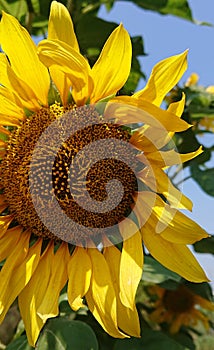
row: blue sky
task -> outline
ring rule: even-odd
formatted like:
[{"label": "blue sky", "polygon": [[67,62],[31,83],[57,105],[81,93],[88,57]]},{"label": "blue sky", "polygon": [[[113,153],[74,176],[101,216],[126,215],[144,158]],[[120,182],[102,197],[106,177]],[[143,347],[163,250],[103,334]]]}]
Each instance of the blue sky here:
[{"label": "blue sky", "polygon": [[[142,35],[144,40],[145,51],[148,55],[141,58],[141,62],[142,68],[148,77],[154,64],[166,57],[177,54],[189,48],[188,63],[188,69],[180,82],[185,82],[188,76],[193,72],[197,72],[200,77],[199,83],[206,86],[210,85],[214,85],[214,27],[202,26],[198,26],[187,21],[171,16],[163,16],[153,12],[144,10],[131,3],[124,1],[118,1],[110,12],[107,12],[104,6],[100,9],[99,16],[100,17],[110,21],[114,21],[118,23],[122,22],[125,27],[129,32],[131,36],[138,35]],[[191,180],[187,180],[183,185],[182,191],[194,202],[193,212],[188,215],[197,222],[210,233],[214,233],[213,215],[214,211],[214,198],[204,193],[195,182]],[[197,20],[209,22],[214,24],[214,0],[188,0],[192,10],[193,16]],[[196,255],[212,281],[214,281],[214,257],[207,254]],[[214,144],[214,134],[205,141]],[[139,87],[140,89],[146,83],[142,81]]]}]

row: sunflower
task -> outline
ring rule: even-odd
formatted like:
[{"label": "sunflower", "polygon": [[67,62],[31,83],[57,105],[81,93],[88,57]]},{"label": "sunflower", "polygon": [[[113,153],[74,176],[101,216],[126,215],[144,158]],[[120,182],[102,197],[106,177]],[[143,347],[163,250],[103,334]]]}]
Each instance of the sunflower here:
[{"label": "sunflower", "polygon": [[169,324],[169,331],[173,334],[178,332],[182,326],[193,327],[191,326],[196,326],[199,321],[202,322],[206,330],[210,329],[209,322],[209,318],[204,314],[202,310],[207,310],[214,311],[214,304],[198,295],[193,293],[190,289],[183,285],[179,285],[177,289],[173,290],[164,289],[158,286],[155,286],[150,289],[151,294],[155,294],[157,298],[153,305],[154,309],[150,315],[151,320],[161,324],[161,323],[165,323]]},{"label": "sunflower", "polygon": [[[201,153],[201,149],[189,154],[179,154],[173,147],[169,147],[174,132],[187,129],[189,125],[180,118],[184,105],[184,95],[181,101],[171,104],[167,112],[159,107],[164,97],[180,78],[187,67],[186,52],[166,59],[156,65],[145,88],[131,96],[115,96],[125,83],[129,75],[131,63],[131,42],[127,32],[121,24],[114,30],[107,40],[98,59],[92,68],[80,52],[70,15],[63,5],[53,0],[51,6],[47,40],[40,42],[38,50],[27,32],[15,18],[3,12],[1,23],[1,47],[0,62],[1,66],[0,85],[1,164],[0,169],[1,193],[1,227],[0,256],[4,263],[0,273],[0,322],[4,318],[10,306],[17,297],[20,311],[30,345],[35,346],[39,334],[47,319],[59,315],[58,300],[62,287],[67,286],[68,302],[74,311],[86,305],[106,332],[117,338],[141,335],[135,300],[136,290],[142,275],[143,261],[142,240],[153,256],[165,266],[193,282],[207,281],[206,275],[186,245],[207,237],[207,233],[194,222],[181,213],[179,209],[191,209],[191,201],[176,189],[166,175],[164,168],[189,160]],[[97,149],[89,148],[94,142]]]}]

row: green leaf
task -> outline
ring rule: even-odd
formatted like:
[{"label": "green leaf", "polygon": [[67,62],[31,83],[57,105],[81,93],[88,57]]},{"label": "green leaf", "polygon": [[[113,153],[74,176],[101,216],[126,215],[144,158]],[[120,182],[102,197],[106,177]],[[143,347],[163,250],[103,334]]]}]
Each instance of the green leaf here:
[{"label": "green leaf", "polygon": [[26,336],[22,336],[16,339],[8,345],[5,349],[6,350],[31,350],[34,348],[32,347],[28,344],[27,338]]},{"label": "green leaf", "polygon": [[11,1],[4,0],[0,0],[0,10],[2,10],[14,16],[20,21],[21,17],[26,14],[27,10],[27,4],[25,0],[9,0]]},{"label": "green leaf", "polygon": [[141,70],[140,64],[137,58],[135,57],[133,57],[132,61],[132,65],[130,73],[127,81],[122,89],[120,90],[119,95],[132,95],[136,90],[140,80],[142,77],[144,80],[145,76],[144,74]]},{"label": "green leaf", "polygon": [[176,342],[176,341],[169,337],[165,334],[159,331],[155,331],[150,329],[144,329],[142,332],[142,338],[138,339],[134,338],[128,339],[117,340],[113,349],[114,350],[144,350],[142,349],[151,350],[164,350],[168,349],[173,350],[187,350],[188,348]]},{"label": "green leaf", "polygon": [[199,283],[194,283],[187,281],[185,281],[185,284],[193,293],[198,295],[205,299],[209,300],[209,301],[213,302],[213,294],[211,286],[207,282]]},{"label": "green leaf", "polygon": [[204,191],[211,196],[214,196],[214,180],[213,182],[214,176],[214,168],[213,168],[202,170],[195,164],[194,165],[190,167],[192,178],[198,183],[202,189]]},{"label": "green leaf", "polygon": [[133,57],[144,55],[146,55],[144,49],[144,45],[142,36],[133,36],[135,37],[131,37],[132,47],[132,51]]},{"label": "green leaf", "polygon": [[199,253],[207,253],[214,254],[214,236],[210,236],[212,237],[205,238],[200,241],[195,243],[194,246],[195,251]]},{"label": "green leaf", "polygon": [[97,48],[101,49],[103,46],[108,37],[111,33],[117,26],[118,24],[111,22],[106,21],[102,19],[96,17],[90,14],[84,14],[86,15],[82,15],[78,22],[76,24],[76,32],[81,50],[81,52],[86,53],[88,48]]},{"label": "green leaf", "polygon": [[135,1],[132,1],[140,7],[149,10],[155,11],[160,13],[161,14],[169,14],[177,16],[185,19],[191,21],[193,21],[191,10],[190,8],[187,0],[152,0],[154,1],[148,0],[133,0]]},{"label": "green leaf", "polygon": [[189,87],[185,87],[183,90],[186,96],[186,108],[187,110],[190,114],[193,119],[203,118],[206,114],[206,117],[213,117],[214,111],[214,101],[213,94],[207,91],[205,87],[203,86],[194,85]]},{"label": "green leaf", "polygon": [[151,257],[150,256],[146,256],[145,258],[144,267],[142,278],[143,281],[154,283],[162,283],[168,281],[172,281],[178,283],[181,281],[181,277],[177,274],[176,273],[169,270],[162,265],[157,261]]},{"label": "green leaf", "polygon": [[195,344],[194,344],[192,336],[187,332],[183,329],[183,330],[181,329],[180,331],[172,336],[175,341],[183,345],[185,349],[194,350],[195,350]]},{"label": "green leaf", "polygon": [[[176,133],[174,139],[177,149],[179,153],[187,153],[196,151],[200,146],[201,145],[198,141],[195,134],[193,129],[189,129],[183,132]],[[200,164],[204,164],[205,162],[209,161],[211,157],[211,153],[210,149],[203,147],[203,152],[195,158],[187,162],[183,163],[184,168],[188,166]],[[186,120],[186,118],[182,118],[185,120],[191,124],[191,120]]]},{"label": "green leaf", "polygon": [[9,140],[8,139],[8,136],[5,134],[0,132],[0,140],[5,141]]},{"label": "green leaf", "polygon": [[37,348],[43,350],[78,350],[82,349],[87,350],[98,350],[98,343],[95,335],[93,331],[90,326],[83,322],[75,320],[70,320],[66,317],[61,317],[49,320],[42,333],[38,341]]}]

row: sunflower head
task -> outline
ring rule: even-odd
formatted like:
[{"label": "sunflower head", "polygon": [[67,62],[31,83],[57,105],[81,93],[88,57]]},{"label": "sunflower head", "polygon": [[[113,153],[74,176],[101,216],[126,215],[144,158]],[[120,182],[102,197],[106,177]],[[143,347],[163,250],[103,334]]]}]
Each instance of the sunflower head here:
[{"label": "sunflower head", "polygon": [[123,26],[119,25],[108,38],[93,68],[81,53],[70,16],[66,8],[60,3],[53,1],[51,6],[47,40],[41,41],[37,48],[28,33],[13,16],[3,13],[1,21],[0,131],[3,138],[0,143],[1,150],[0,181],[1,186],[0,203],[0,235],[1,241],[0,260],[5,262],[0,274],[0,322],[4,318],[11,304],[18,297],[20,311],[25,325],[29,343],[34,346],[41,330],[48,318],[57,316],[59,312],[58,303],[59,294],[66,284],[69,304],[75,311],[86,304],[106,332],[117,338],[140,335],[140,328],[135,301],[136,290],[142,275],[143,263],[143,242],[155,259],[192,282],[206,281],[207,277],[186,245],[207,237],[207,233],[198,225],[178,210],[192,208],[191,201],[174,186],[165,172],[165,168],[190,160],[202,152],[201,148],[194,152],[180,155],[172,142],[173,135],[190,127],[181,117],[184,106],[185,97],[169,106],[168,111],[160,108],[164,97],[178,81],[187,67],[186,52],[163,60],[155,66],[145,88],[130,96],[115,96],[129,77],[131,62],[131,40]]},{"label": "sunflower head", "polygon": [[170,290],[162,288],[158,286],[153,286],[150,290],[151,295],[156,295],[157,298],[153,305],[153,310],[150,315],[151,320],[160,324],[166,323],[169,327],[170,333],[177,333],[182,326],[191,327],[196,326],[201,321],[207,331],[209,328],[209,318],[204,311],[209,310],[214,311],[214,304],[198,295],[193,293],[190,289],[183,285],[179,285],[176,289]]}]

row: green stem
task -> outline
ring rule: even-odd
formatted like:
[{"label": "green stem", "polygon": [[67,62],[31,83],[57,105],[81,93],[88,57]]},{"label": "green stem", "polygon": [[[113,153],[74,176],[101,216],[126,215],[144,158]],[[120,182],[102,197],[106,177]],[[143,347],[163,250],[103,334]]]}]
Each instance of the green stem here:
[{"label": "green stem", "polygon": [[34,10],[31,0],[26,0],[27,5],[28,9],[28,15],[26,17],[26,28],[31,35],[32,28],[32,25],[34,17]]},{"label": "green stem", "polygon": [[181,165],[179,165],[175,171],[173,175],[169,176],[171,181],[173,181],[175,178],[180,172],[181,170],[182,172],[183,166]]},{"label": "green stem", "polygon": [[175,184],[175,185],[177,188],[180,184],[189,179],[193,177],[190,175],[186,177],[180,181]]}]

